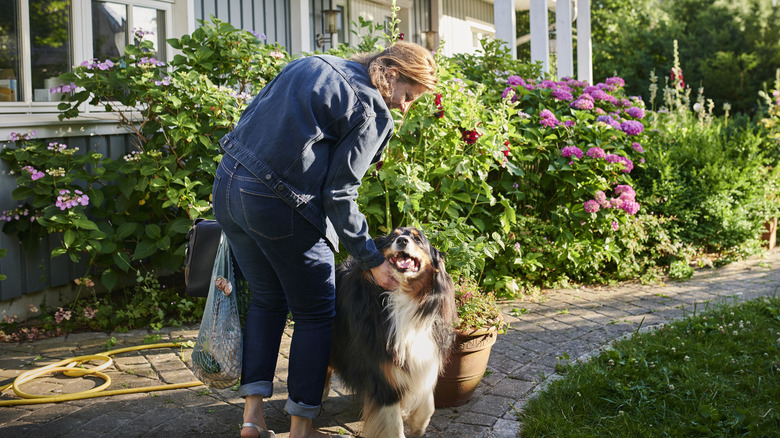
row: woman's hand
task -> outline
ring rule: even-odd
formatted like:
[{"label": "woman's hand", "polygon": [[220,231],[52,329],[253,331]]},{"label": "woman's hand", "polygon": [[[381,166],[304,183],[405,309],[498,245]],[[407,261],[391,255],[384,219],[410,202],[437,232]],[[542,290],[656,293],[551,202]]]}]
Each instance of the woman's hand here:
[{"label": "woman's hand", "polygon": [[398,281],[394,278],[393,273],[394,269],[393,268],[388,261],[385,260],[384,263],[371,269],[370,271],[373,277],[376,284],[381,287],[385,290],[391,290],[395,289],[398,285]]}]

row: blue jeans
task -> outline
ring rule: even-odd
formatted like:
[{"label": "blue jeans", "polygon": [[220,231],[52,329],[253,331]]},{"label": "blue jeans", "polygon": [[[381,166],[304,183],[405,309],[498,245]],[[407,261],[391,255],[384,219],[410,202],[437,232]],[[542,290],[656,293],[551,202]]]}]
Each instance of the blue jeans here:
[{"label": "blue jeans", "polygon": [[250,285],[251,299],[244,332],[241,385],[239,389],[239,396],[260,395],[266,398],[272,395],[274,374],[281,341],[289,309],[295,322],[289,361],[287,411],[292,415],[313,419],[319,413],[330,350],[333,318],[335,314],[335,263],[333,251],[320,231],[278,197],[261,181],[229,155],[225,155],[217,170],[213,193],[213,210],[229,241],[237,263]]}]

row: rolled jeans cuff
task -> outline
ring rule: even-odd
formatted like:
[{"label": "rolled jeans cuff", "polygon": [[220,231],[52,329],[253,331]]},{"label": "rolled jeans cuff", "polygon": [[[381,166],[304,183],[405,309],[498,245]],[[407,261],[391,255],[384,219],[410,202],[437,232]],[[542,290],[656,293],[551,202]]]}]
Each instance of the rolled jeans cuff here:
[{"label": "rolled jeans cuff", "polygon": [[271,397],[273,394],[273,383],[268,381],[258,381],[251,383],[240,385],[238,389],[238,395],[244,398],[248,396],[252,396],[259,395],[265,398]]},{"label": "rolled jeans cuff", "polygon": [[288,398],[287,403],[286,401],[285,409],[290,415],[297,416],[313,420],[319,414],[321,406],[313,406],[298,402],[294,402],[292,399]]}]

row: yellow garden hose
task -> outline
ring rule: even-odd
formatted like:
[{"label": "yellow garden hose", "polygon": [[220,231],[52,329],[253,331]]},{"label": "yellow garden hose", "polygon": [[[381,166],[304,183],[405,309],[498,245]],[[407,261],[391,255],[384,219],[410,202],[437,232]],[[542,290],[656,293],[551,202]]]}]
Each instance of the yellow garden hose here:
[{"label": "yellow garden hose", "polygon": [[[192,387],[204,385],[199,381],[116,390],[103,391],[111,385],[110,377],[101,372],[113,364],[113,359],[109,356],[134,351],[158,348],[173,348],[184,347],[186,344],[176,343],[160,343],[154,344],[117,349],[97,354],[80,356],[64,360],[36,369],[25,372],[15,378],[13,382],[0,387],[0,393],[11,386],[15,394],[22,398],[17,400],[0,400],[0,406],[10,406],[59,402],[123,394],[157,391]],[[85,391],[57,396],[38,395],[25,393],[20,389],[21,385],[43,375],[50,374],[60,372],[69,377],[81,377],[87,375],[99,377],[105,381],[102,385]],[[75,368],[76,366],[86,362],[103,360],[103,363],[91,368]]]}]

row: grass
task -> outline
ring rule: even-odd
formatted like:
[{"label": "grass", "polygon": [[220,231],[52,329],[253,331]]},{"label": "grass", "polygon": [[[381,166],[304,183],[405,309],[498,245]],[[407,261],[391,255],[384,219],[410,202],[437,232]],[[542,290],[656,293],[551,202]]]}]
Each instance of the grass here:
[{"label": "grass", "polygon": [[713,308],[671,324],[623,339],[585,363],[567,363],[557,369],[565,372],[565,377],[553,382],[519,412],[523,437],[699,437],[780,436],[780,298],[773,297]]}]

